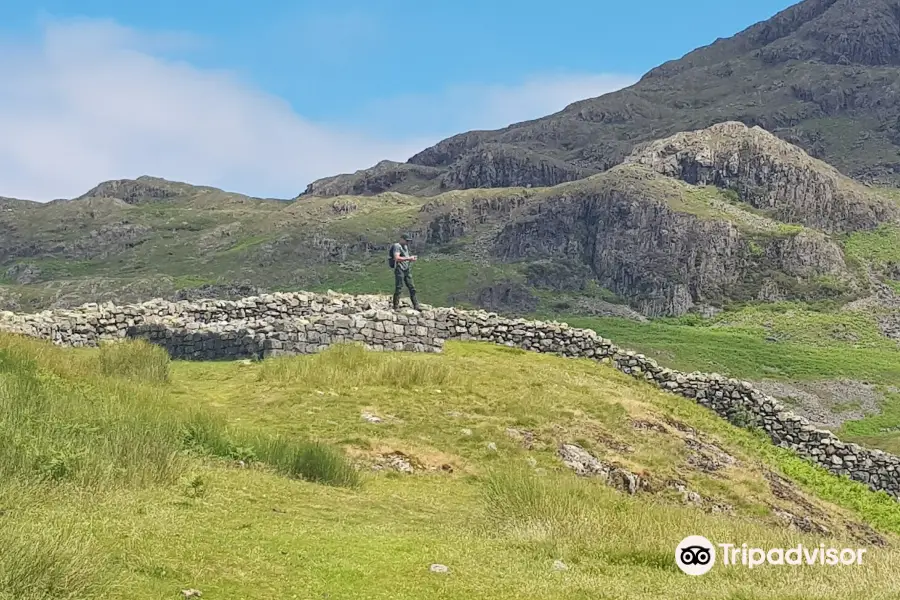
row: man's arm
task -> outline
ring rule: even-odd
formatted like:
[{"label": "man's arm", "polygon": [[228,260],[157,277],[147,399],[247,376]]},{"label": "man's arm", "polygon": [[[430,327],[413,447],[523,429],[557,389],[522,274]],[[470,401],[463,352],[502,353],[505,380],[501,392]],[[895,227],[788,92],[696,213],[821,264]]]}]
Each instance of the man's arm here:
[{"label": "man's arm", "polygon": [[394,259],[396,262],[400,262],[415,261],[417,257],[413,255],[414,256],[405,257],[401,256],[399,250],[394,250]]}]

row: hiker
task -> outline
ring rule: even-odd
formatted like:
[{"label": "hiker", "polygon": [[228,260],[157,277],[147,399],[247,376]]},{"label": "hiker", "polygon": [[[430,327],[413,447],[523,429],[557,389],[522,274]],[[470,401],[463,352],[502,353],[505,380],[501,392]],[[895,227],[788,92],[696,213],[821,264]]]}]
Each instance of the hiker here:
[{"label": "hiker", "polygon": [[416,261],[417,257],[410,254],[408,245],[410,238],[410,234],[404,234],[400,236],[400,241],[391,245],[389,253],[389,266],[394,269],[395,281],[395,285],[393,299],[393,306],[394,310],[399,309],[399,300],[403,285],[405,284],[409,291],[411,301],[415,310],[420,310],[411,273],[412,262]]}]

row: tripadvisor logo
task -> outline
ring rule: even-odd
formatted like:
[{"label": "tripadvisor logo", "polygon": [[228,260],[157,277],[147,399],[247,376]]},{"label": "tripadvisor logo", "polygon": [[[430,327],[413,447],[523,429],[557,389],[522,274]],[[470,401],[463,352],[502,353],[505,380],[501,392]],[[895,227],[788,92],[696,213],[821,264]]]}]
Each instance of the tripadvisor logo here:
[{"label": "tripadvisor logo", "polygon": [[677,566],[684,572],[689,575],[702,575],[706,573],[714,566],[716,553],[714,545],[706,538],[702,536],[692,535],[683,539],[676,549],[675,558]]},{"label": "tripadvisor logo", "polygon": [[704,574],[710,571],[716,563],[717,555],[720,557],[719,564],[728,567],[743,566],[751,569],[762,565],[783,566],[815,565],[828,566],[838,566],[861,565],[865,549],[842,548],[838,549],[821,544],[816,547],[808,547],[801,544],[790,548],[772,548],[767,550],[742,544],[724,543],[714,544],[702,536],[693,535],[685,538],[678,545],[675,551],[675,560],[678,567],[686,574],[695,576]]}]

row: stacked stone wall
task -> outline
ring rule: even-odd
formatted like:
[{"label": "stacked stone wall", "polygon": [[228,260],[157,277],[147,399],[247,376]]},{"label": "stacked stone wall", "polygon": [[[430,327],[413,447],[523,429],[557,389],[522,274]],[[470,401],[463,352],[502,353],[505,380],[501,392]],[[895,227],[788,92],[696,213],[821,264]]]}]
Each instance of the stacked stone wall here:
[{"label": "stacked stone wall", "polygon": [[652,358],[620,348],[591,330],[572,328],[565,324],[505,318],[489,312],[427,307],[421,313],[390,310],[386,297],[298,293],[269,294],[235,301],[216,300],[171,302],[156,300],[137,305],[88,304],[78,308],[30,314],[0,313],[0,330],[46,339],[63,346],[95,346],[106,341],[138,337],[163,346],[176,359],[208,360],[267,357],[288,354],[310,354],[340,342],[359,342],[374,350],[391,351],[440,352],[446,340],[484,341],[534,351],[596,360],[672,393],[687,397],[738,425],[759,427],[777,444],[838,475],[843,475],[900,499],[900,457],[841,441],[830,432],[814,428],[807,420],[786,410],[777,400],[754,389],[751,384],[715,374],[682,373],[659,366]]}]

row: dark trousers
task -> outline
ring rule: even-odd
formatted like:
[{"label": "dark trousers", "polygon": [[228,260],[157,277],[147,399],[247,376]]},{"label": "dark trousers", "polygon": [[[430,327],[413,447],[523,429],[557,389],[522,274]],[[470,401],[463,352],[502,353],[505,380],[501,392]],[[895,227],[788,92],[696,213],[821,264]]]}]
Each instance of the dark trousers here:
[{"label": "dark trousers", "polygon": [[418,308],[418,303],[416,297],[416,291],[410,271],[405,270],[399,269],[395,269],[395,285],[393,299],[393,304],[394,308],[398,307],[401,293],[404,285],[408,288],[411,300],[415,308]]}]

